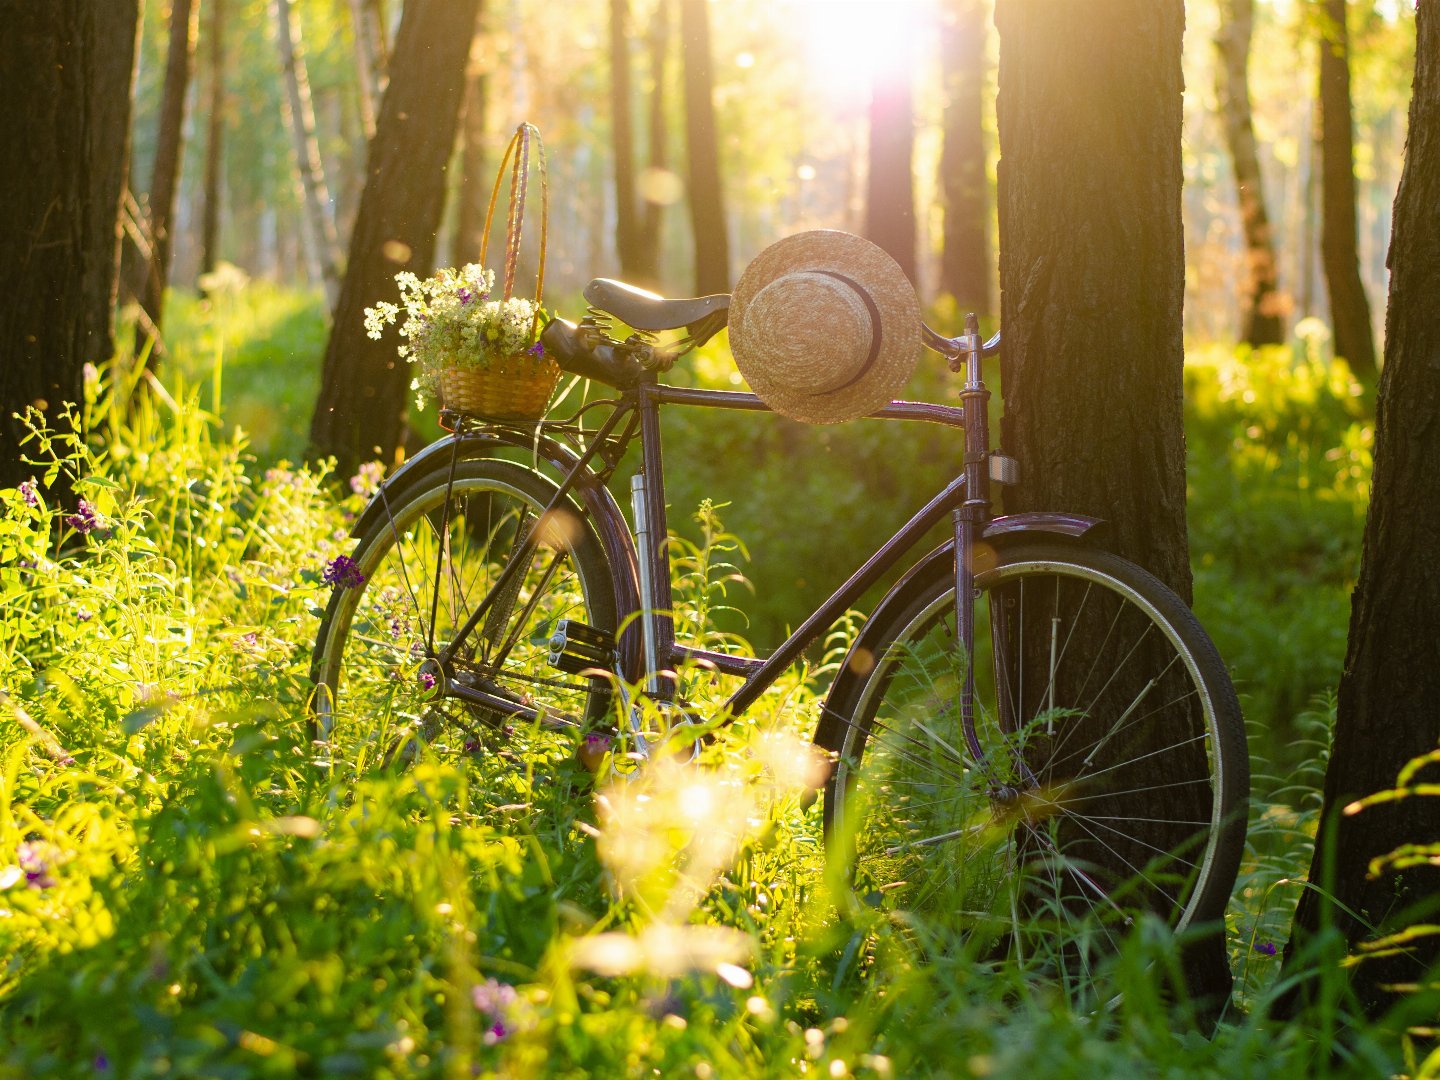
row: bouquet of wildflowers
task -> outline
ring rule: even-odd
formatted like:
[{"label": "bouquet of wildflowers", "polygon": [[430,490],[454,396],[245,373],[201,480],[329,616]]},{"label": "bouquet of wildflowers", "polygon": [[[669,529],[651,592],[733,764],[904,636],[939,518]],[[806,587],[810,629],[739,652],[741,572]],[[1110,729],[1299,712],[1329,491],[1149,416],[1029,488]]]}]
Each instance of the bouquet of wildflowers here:
[{"label": "bouquet of wildflowers", "polygon": [[365,324],[369,337],[379,340],[385,326],[400,322],[400,335],[405,341],[398,353],[419,368],[411,388],[417,391],[417,404],[422,408],[426,397],[437,394],[441,372],[487,370],[502,361],[529,356],[537,366],[549,363],[537,338],[546,321],[546,313],[536,302],[518,297],[491,299],[495,275],[477,264],[468,264],[461,269],[445,268],[424,280],[407,271],[395,276],[400,292],[400,304],[381,302],[365,309]]}]

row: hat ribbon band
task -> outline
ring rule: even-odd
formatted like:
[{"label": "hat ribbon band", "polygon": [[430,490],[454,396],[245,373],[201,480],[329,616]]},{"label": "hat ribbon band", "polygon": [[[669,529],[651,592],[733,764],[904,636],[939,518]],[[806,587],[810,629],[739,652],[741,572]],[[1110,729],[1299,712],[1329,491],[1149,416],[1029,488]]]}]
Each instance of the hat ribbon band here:
[{"label": "hat ribbon band", "polygon": [[817,269],[812,272],[826,275],[836,279],[851,287],[862,299],[871,318],[872,332],[872,339],[869,352],[864,362],[854,376],[841,385],[812,395],[818,397],[838,393],[853,386],[867,376],[879,356],[882,342],[882,327],[880,311],[868,292],[854,280],[847,276],[831,270]]}]

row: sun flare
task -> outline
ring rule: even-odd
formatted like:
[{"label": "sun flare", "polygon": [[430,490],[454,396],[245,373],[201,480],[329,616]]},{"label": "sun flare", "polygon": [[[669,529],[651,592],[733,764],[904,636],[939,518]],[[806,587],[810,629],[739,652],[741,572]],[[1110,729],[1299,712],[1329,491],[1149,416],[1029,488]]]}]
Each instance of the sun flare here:
[{"label": "sun flare", "polygon": [[807,64],[814,77],[816,87],[828,96],[841,101],[867,99],[871,85],[896,78],[908,71],[925,36],[936,29],[937,19],[934,0],[795,0],[789,5],[803,22]]}]

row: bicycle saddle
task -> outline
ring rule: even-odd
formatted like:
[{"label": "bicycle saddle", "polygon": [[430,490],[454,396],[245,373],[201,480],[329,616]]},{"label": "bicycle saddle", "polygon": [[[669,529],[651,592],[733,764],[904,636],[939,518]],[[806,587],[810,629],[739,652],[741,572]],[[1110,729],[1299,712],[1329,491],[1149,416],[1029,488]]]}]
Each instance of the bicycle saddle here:
[{"label": "bicycle saddle", "polygon": [[699,298],[667,299],[651,292],[612,279],[596,278],[587,285],[583,293],[585,300],[594,307],[614,316],[625,324],[638,330],[657,331],[692,326],[704,319],[728,311],[730,294],[715,294]]}]

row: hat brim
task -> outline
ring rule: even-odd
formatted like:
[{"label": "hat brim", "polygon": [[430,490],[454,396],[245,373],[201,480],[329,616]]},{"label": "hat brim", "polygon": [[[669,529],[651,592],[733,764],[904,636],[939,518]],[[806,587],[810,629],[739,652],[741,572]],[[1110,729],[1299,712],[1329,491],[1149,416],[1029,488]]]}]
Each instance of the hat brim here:
[{"label": "hat brim", "polygon": [[[920,309],[915,290],[896,261],[877,245],[856,235],[836,230],[814,230],[787,237],[764,249],[747,267],[733,291],[730,306],[730,346],[739,370],[757,396],[778,413],[803,422],[821,424],[845,422],[874,412],[892,402],[913,372],[921,350]],[[812,270],[844,275],[866,292],[879,313],[880,344],[874,359],[861,376],[837,390],[816,392],[773,377],[746,321],[750,303],[761,290],[783,275]]]}]

